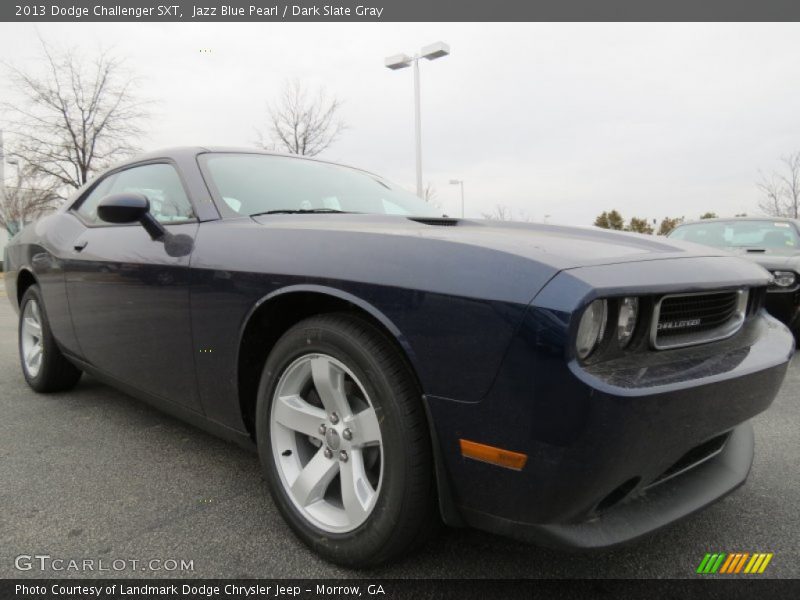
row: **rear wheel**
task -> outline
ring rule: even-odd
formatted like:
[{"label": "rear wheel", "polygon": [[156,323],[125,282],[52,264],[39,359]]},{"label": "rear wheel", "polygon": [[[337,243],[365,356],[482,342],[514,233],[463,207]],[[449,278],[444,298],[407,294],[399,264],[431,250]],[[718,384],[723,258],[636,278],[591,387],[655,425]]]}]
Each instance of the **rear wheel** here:
[{"label": "rear wheel", "polygon": [[58,347],[50,329],[38,285],[32,285],[26,291],[21,301],[18,336],[18,345],[23,374],[28,384],[37,392],[54,392],[68,390],[75,386],[81,376],[81,371],[66,359]]},{"label": "rear wheel", "polygon": [[382,333],[365,320],[344,313],[309,318],[292,328],[280,339],[267,360],[260,385],[256,419],[259,454],[274,500],[290,526],[305,543],[330,561],[349,566],[363,567],[378,564],[400,556],[428,537],[437,519],[430,441],[419,390],[402,358]]}]

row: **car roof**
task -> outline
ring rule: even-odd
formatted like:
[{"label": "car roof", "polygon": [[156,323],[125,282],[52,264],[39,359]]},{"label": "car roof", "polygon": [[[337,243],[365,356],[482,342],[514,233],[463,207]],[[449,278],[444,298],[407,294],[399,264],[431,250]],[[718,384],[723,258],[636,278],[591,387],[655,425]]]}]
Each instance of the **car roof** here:
[{"label": "car roof", "polygon": [[721,222],[719,223],[738,221],[749,221],[751,222],[764,221],[786,223],[793,223],[796,227],[800,228],[800,219],[796,219],[783,217],[757,216],[751,217],[739,217],[717,218],[702,219],[686,221],[676,226],[675,229],[685,225],[691,225],[705,223],[710,223]]},{"label": "car roof", "polygon": [[230,153],[270,155],[310,161],[344,167],[363,172],[377,178],[384,179],[380,175],[355,166],[309,156],[249,147],[223,146],[179,146],[175,147],[169,147],[136,155],[113,166],[110,170],[114,170],[126,165],[154,159],[194,156],[205,153]]}]

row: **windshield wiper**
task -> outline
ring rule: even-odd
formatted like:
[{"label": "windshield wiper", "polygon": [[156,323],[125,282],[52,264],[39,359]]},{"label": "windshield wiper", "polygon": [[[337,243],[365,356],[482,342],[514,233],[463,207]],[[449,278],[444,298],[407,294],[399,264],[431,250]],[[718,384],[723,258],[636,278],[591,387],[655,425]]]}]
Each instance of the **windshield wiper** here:
[{"label": "windshield wiper", "polygon": [[251,217],[274,214],[295,214],[338,213],[345,213],[350,212],[328,208],[315,208],[313,209],[281,209],[259,212],[248,215]]}]

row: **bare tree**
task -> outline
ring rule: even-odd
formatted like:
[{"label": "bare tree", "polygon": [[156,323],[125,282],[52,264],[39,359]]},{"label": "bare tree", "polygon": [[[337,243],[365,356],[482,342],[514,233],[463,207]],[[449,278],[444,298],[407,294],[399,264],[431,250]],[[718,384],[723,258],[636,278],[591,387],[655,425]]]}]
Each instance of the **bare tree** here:
[{"label": "bare tree", "polygon": [[517,210],[517,216],[515,217],[512,209],[507,206],[499,204],[496,204],[491,212],[482,212],[481,214],[484,219],[500,221],[507,221],[530,222],[531,218],[524,210]]},{"label": "bare tree", "polygon": [[800,151],[781,158],[783,170],[774,172],[768,176],[761,174],[761,179],[756,185],[765,197],[759,202],[760,209],[770,216],[799,218],[800,214]]},{"label": "bare tree", "polygon": [[435,199],[437,195],[437,190],[432,182],[428,182],[424,187],[423,192],[423,200],[428,203],[436,205],[437,203]]},{"label": "bare tree", "polygon": [[[529,214],[528,212],[520,208],[517,212],[517,216],[515,221],[524,222],[532,222],[533,218]],[[546,215],[544,223],[549,216],[549,215]]]},{"label": "bare tree", "polygon": [[19,166],[13,185],[4,185],[4,194],[0,201],[0,224],[10,235],[14,235],[27,223],[56,208],[60,200],[58,189],[62,184],[53,177],[44,176],[30,165]]},{"label": "bare tree", "polygon": [[513,221],[513,216],[510,208],[504,205],[496,204],[492,211],[488,213],[484,212],[481,213],[484,219],[490,220],[505,221]]},{"label": "bare tree", "polygon": [[781,184],[777,177],[774,173],[768,177],[761,173],[761,178],[757,185],[757,187],[765,197],[759,201],[759,208],[767,214],[773,216],[780,216],[783,214],[782,199],[783,193]]},{"label": "bare tree", "polygon": [[92,173],[135,151],[134,141],[142,135],[141,122],[147,115],[146,104],[135,96],[136,80],[127,73],[121,60],[104,51],[89,60],[73,49],[57,53],[41,39],[41,70],[28,71],[3,62],[10,80],[23,97],[21,101],[0,103],[5,114],[6,128],[15,138],[15,154],[40,175],[52,177],[66,186],[78,188],[91,177]]},{"label": "bare tree", "polygon": [[269,135],[265,136],[262,132],[257,131],[258,139],[257,144],[266,149],[281,149],[293,154],[312,156],[318,155],[336,141],[348,126],[339,115],[342,103],[337,97],[328,95],[322,87],[314,93],[309,91],[297,80],[287,81],[281,99],[276,103],[269,106]]}]

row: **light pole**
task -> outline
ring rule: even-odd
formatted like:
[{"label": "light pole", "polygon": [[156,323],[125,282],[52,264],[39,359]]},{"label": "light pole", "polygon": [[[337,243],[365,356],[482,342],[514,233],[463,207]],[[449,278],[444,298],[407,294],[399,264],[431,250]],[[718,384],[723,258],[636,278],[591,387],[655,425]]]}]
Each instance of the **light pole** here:
[{"label": "light pole", "polygon": [[419,63],[420,58],[432,60],[448,55],[450,51],[449,44],[439,41],[422,48],[420,52],[412,57],[406,54],[393,55],[385,59],[385,66],[392,70],[399,70],[413,65],[414,77],[415,136],[416,150],[416,190],[418,198],[423,196],[422,177],[421,136],[420,84]]},{"label": "light pole", "polygon": [[457,179],[452,179],[448,182],[452,185],[460,185],[461,201],[461,216],[463,219],[465,215],[464,204],[464,181]]}]

